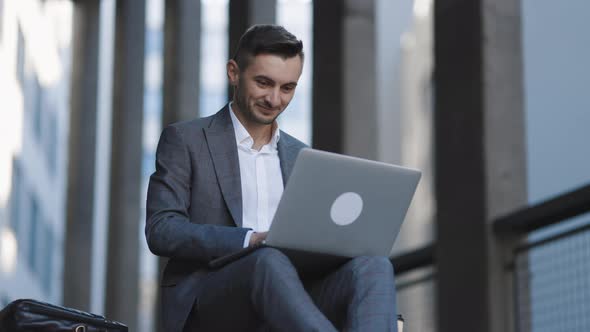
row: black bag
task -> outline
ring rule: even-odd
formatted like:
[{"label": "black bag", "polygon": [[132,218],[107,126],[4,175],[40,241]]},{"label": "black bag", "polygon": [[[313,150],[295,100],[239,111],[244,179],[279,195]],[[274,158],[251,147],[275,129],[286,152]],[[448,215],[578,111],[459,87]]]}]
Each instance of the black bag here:
[{"label": "black bag", "polygon": [[29,299],[20,299],[11,303],[0,312],[0,332],[37,332],[37,331],[50,332],[128,332],[127,326],[118,322],[108,320],[103,316],[85,312],[79,310],[63,307]]}]

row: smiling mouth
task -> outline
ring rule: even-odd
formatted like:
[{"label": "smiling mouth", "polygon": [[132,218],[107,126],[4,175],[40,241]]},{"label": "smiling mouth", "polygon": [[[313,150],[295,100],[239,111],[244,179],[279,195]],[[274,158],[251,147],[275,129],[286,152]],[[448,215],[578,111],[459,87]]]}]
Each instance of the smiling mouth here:
[{"label": "smiling mouth", "polygon": [[272,108],[269,108],[263,105],[258,105],[260,104],[256,105],[265,113],[274,113],[276,110]]}]

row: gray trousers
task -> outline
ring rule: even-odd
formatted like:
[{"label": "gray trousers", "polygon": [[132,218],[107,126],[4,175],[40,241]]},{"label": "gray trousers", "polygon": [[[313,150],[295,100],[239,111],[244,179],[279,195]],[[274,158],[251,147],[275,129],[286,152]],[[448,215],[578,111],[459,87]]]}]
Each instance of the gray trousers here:
[{"label": "gray trousers", "polygon": [[396,302],[393,267],[387,258],[366,256],[353,259],[320,280],[302,280],[288,258],[278,250],[270,248],[262,248],[212,273],[206,278],[192,310],[184,331],[356,331],[397,331],[396,320]]}]

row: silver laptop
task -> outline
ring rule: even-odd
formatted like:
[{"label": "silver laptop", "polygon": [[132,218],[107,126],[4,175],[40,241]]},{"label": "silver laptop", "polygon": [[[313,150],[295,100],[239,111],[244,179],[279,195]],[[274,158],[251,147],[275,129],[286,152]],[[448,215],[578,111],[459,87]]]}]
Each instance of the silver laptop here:
[{"label": "silver laptop", "polygon": [[[300,152],[280,201],[264,245],[281,249],[298,265],[317,267],[334,258],[347,258],[365,255],[389,256],[421,176],[421,172],[417,170],[353,157],[306,148]],[[256,248],[246,248],[246,250],[212,261],[211,267],[219,267],[250,252]]]}]

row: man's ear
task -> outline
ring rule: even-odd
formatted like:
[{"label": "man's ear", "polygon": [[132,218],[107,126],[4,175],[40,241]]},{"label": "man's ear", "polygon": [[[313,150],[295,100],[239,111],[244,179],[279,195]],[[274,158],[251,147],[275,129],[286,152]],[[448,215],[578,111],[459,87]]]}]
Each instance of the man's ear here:
[{"label": "man's ear", "polygon": [[239,77],[240,71],[238,65],[235,60],[231,59],[232,60],[229,60],[226,66],[228,80],[230,85],[233,86],[237,86],[239,81]]}]

